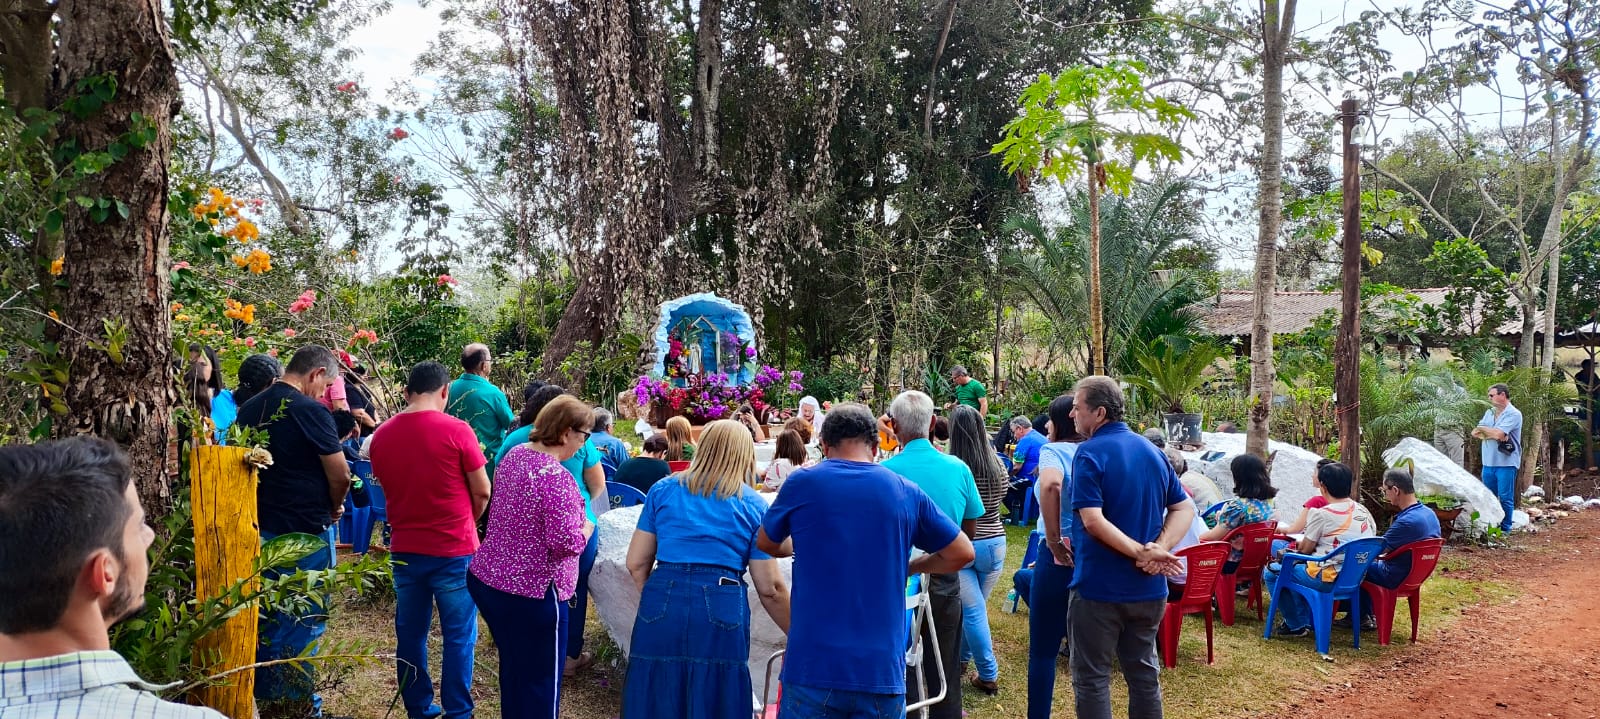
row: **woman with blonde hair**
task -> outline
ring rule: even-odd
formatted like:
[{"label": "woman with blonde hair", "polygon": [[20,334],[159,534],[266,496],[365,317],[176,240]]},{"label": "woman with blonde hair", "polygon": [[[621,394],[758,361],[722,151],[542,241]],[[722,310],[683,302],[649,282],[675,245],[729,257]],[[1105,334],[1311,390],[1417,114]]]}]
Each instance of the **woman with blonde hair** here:
[{"label": "woman with blonde hair", "polygon": [[680,415],[672,417],[666,422],[665,431],[668,447],[665,458],[668,462],[689,461],[693,459],[696,449],[692,439],[691,425],[688,419]]},{"label": "woman with blonde hair", "polygon": [[735,420],[719,420],[708,425],[689,469],[656,482],[649,491],[627,554],[626,566],[642,592],[633,632],[621,715],[673,719],[692,716],[710,719],[749,719],[752,684],[749,672],[750,612],[744,575],[747,567],[766,611],[781,630],[789,631],[789,595],[776,561],[755,546],[754,539],[768,506],[752,486],[755,480],[754,446],[747,429]]}]

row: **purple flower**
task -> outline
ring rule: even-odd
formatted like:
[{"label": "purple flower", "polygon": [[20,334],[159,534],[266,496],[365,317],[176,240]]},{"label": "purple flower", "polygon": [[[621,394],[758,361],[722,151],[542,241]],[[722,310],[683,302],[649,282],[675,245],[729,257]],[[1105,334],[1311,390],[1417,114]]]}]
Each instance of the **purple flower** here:
[{"label": "purple flower", "polygon": [[745,354],[746,358],[753,359],[756,355],[756,349],[752,346],[745,348]]},{"label": "purple flower", "polygon": [[803,386],[798,382],[790,382],[788,386],[789,390],[793,392],[799,392],[803,391]]}]

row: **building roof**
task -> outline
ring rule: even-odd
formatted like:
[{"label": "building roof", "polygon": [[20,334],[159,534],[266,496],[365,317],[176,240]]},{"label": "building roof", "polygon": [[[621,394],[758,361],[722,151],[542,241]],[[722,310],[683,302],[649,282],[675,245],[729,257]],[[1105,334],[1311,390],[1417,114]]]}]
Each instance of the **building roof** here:
[{"label": "building roof", "polygon": [[[1338,291],[1323,292],[1311,291],[1279,291],[1275,295],[1271,318],[1272,331],[1276,335],[1297,333],[1310,327],[1318,317],[1331,310],[1336,313],[1340,310],[1342,293]],[[1213,336],[1249,336],[1252,331],[1254,292],[1249,290],[1225,290],[1209,300],[1194,306],[1205,326]],[[1442,305],[1451,288],[1406,289],[1420,299],[1424,305]],[[1521,335],[1521,320],[1519,316],[1498,327],[1497,334],[1504,336]],[[1477,324],[1478,313],[1474,311],[1458,333],[1462,335],[1473,334]],[[1536,313],[1535,327],[1542,326],[1542,311]],[[1514,297],[1509,301],[1514,308],[1519,305]]]}]

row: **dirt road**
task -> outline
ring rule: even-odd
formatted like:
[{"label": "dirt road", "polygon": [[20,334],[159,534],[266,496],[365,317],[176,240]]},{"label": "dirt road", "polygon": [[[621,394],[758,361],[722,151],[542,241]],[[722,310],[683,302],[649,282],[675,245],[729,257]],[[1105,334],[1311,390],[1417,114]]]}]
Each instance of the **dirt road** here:
[{"label": "dirt road", "polygon": [[[1367,719],[1417,719],[1441,717],[1466,719],[1544,717],[1591,719],[1600,715],[1600,560],[1600,511],[1591,510],[1564,520],[1532,536],[1519,536],[1512,551],[1474,552],[1464,575],[1514,583],[1521,595],[1509,603],[1491,607],[1475,606],[1464,609],[1462,620],[1439,636],[1372,668],[1346,686],[1316,692],[1284,708],[1277,716]],[[1403,600],[1396,617],[1395,642],[1401,645],[1409,635],[1409,621]]]}]

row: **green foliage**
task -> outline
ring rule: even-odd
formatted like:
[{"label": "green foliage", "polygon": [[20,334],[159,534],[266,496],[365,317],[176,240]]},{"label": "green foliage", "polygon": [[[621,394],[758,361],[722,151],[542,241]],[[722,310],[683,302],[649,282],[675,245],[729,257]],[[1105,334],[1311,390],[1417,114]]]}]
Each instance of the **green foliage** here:
[{"label": "green foliage", "polygon": [[1433,253],[1422,261],[1423,266],[1446,278],[1449,290],[1442,305],[1423,308],[1425,330],[1436,337],[1484,338],[1493,336],[1501,325],[1516,315],[1509,303],[1511,278],[1501,269],[1491,264],[1483,247],[1476,242],[1463,238],[1452,238],[1434,243]]},{"label": "green foliage", "polygon": [[625,332],[609,341],[598,350],[587,342],[581,342],[562,364],[561,371],[568,376],[584,376],[585,387],[572,388],[583,396],[608,404],[621,392],[631,387],[638,376],[646,340],[639,334]]},{"label": "green foliage", "polygon": [[1097,165],[1105,168],[1103,182],[1115,193],[1127,195],[1134,185],[1134,169],[1142,162],[1179,162],[1184,154],[1180,144],[1164,134],[1126,130],[1126,123],[1149,120],[1170,133],[1194,114],[1181,105],[1147,90],[1141,61],[1113,61],[1102,66],[1075,65],[1054,76],[1043,72],[1019,96],[1020,114],[1003,128],[1004,137],[990,152],[1002,155],[1002,168],[1009,173],[1029,175],[1036,171],[1047,177],[1063,183]]},{"label": "green foliage", "polygon": [[1213,344],[1201,342],[1178,342],[1166,339],[1157,339],[1135,353],[1136,372],[1123,377],[1127,382],[1150,392],[1158,403],[1169,413],[1183,413],[1185,400],[1206,381],[1204,372],[1226,353],[1223,349]]},{"label": "green foliage", "polygon": [[830,370],[803,370],[805,374],[803,381],[805,395],[812,396],[821,402],[853,401],[860,398],[863,385],[870,384],[870,375],[861,369],[837,368]]},{"label": "green foliage", "polygon": [[326,605],[330,596],[344,592],[365,592],[382,582],[387,572],[387,560],[373,555],[326,570],[289,572],[280,576],[265,576],[269,570],[285,570],[313,552],[329,550],[319,537],[302,534],[284,534],[265,543],[255,572],[230,584],[220,596],[205,598],[196,596],[194,528],[187,497],[182,497],[172,514],[166,516],[157,543],[151,546],[144,612],[112,628],[111,644],[145,680],[158,684],[175,683],[179,686],[168,693],[175,697],[211,680],[206,669],[208,658],[195,653],[195,642],[237,614],[260,607],[293,612]]},{"label": "green foliage", "polygon": [[1393,367],[1369,355],[1363,357],[1361,369],[1360,419],[1362,454],[1361,484],[1369,502],[1381,499],[1381,475],[1386,465],[1381,454],[1407,436],[1431,441],[1436,429],[1463,431],[1476,423],[1478,416],[1488,405],[1482,394],[1470,393],[1450,366],[1440,363],[1415,363],[1407,367]]}]

